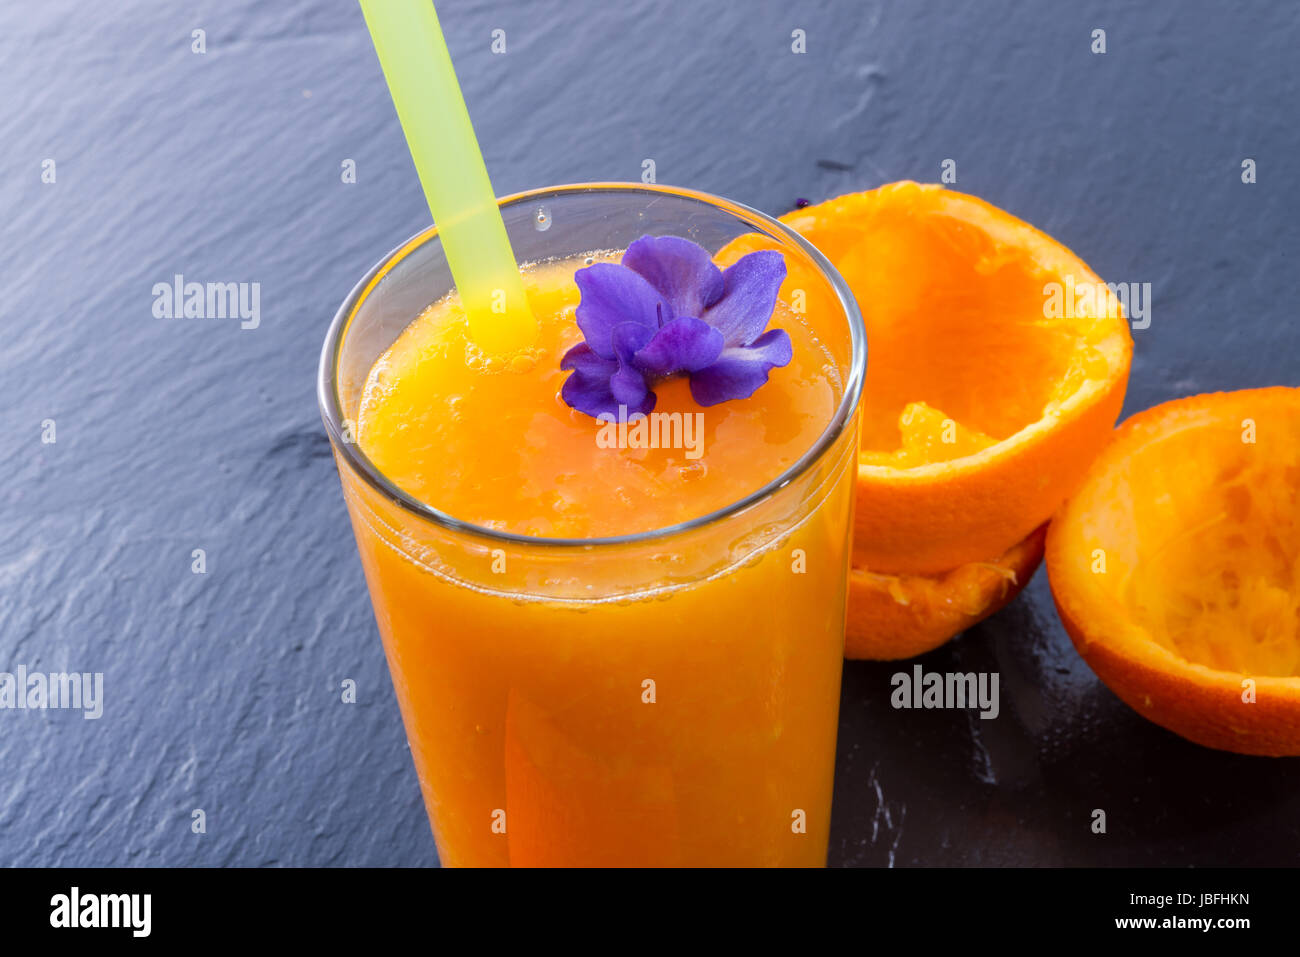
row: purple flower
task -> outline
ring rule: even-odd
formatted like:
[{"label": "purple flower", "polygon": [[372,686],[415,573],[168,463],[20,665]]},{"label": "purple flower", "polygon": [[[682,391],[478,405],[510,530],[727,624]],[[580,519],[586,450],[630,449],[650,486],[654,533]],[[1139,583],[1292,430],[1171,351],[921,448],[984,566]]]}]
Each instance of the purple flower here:
[{"label": "purple flower", "polygon": [[592,416],[618,415],[619,406],[626,406],[629,414],[648,413],[655,407],[654,383],[674,375],[689,375],[692,397],[703,407],[750,396],[767,381],[770,369],[788,364],[793,356],[789,336],[782,328],[765,331],[787,270],[781,253],[761,250],[746,255],[722,272],[705,249],[684,238],[644,236],[629,245],[620,264],[598,263],[574,273],[581,297],[575,318],[586,340],[567,351],[560,368],[571,371],[560,394],[570,406]]}]

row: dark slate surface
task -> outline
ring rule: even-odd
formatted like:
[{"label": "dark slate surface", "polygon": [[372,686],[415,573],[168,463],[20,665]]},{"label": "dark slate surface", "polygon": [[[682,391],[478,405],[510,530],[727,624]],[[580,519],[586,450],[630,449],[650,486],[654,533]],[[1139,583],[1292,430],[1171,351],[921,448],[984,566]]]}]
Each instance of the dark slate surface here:
[{"label": "dark slate surface", "polygon": [[[357,7],[343,0],[118,3],[9,3],[0,8],[0,228],[4,234],[0,400],[0,669],[103,671],[106,712],[95,722],[68,711],[0,712],[0,864],[433,864],[434,852],[314,397],[313,374],[327,321],[352,284],[380,254],[424,225],[428,216]],[[576,180],[639,179],[644,158],[655,159],[659,180],[719,192],[771,212],[898,178],[938,179],[943,159],[957,160],[958,184],[1058,235],[1110,280],[1153,283],[1153,322],[1137,339],[1128,412],[1189,392],[1300,382],[1300,260],[1298,11],[1294,3],[962,3],[470,2],[445,1],[442,16],[498,193]],[[1095,680],[1068,645],[1041,574],[1017,604],[924,660],[927,669],[1000,671],[1004,706],[996,722],[961,712],[894,712],[888,705],[890,666],[846,667],[831,862],[835,864],[1296,864],[1300,845],[1300,761],[1243,758],[1196,748],[1136,717]],[[179,272],[192,280],[260,282],[262,324],[154,318],[152,287]],[[1089,833],[1095,807],[1109,811],[1109,834]],[[1258,184],[1241,184],[1244,157],[1258,160]],[[1107,54],[1089,52],[1092,29],[1107,30]],[[358,703],[339,701],[344,678],[358,682]],[[806,30],[807,54],[790,53],[793,29]],[[506,30],[507,54],[489,52],[495,28]],[[206,811],[207,833],[191,833],[192,809]],[[194,548],[206,550],[207,574],[191,573]],[[357,183],[341,183],[343,160],[356,160]],[[42,161],[56,160],[56,183],[41,183]],[[191,52],[191,30],[202,28],[208,52]],[[55,420],[55,444],[40,441],[45,419]]]}]

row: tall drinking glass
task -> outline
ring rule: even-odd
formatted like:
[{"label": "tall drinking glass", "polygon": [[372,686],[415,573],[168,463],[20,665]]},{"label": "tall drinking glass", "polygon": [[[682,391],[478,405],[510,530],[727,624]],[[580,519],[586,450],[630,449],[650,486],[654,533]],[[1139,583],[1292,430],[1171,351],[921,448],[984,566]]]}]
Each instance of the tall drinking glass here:
[{"label": "tall drinking glass", "polygon": [[322,354],[318,395],[439,855],[445,865],[824,865],[827,852],[857,456],[857,412],[866,360],[865,331],[852,295],[826,259],[796,233],[761,213],[717,197],[676,188],[630,184],[589,184],[536,190],[499,201],[510,239],[520,263],[579,257],[594,250],[620,250],[644,234],[685,236],[714,253],[731,243],[780,250],[789,268],[782,295],[806,310],[825,355],[830,422],[781,474],[771,476],[740,499],[670,527],[600,539],[539,538],[471,524],[407,493],[373,463],[356,440],[359,407],[369,372],[413,319],[454,287],[435,226],[392,251],[357,284],[334,318]]}]

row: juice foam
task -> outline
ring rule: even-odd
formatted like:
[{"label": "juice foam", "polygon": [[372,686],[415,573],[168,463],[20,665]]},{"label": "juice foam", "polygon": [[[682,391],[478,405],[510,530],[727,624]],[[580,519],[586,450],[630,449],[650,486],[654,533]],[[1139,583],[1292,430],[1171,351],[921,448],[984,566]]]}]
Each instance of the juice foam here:
[{"label": "juice foam", "polygon": [[[843,392],[837,369],[815,334],[813,324],[780,299],[768,328],[783,327],[791,337],[794,357],[789,365],[772,370],[769,382],[748,398],[705,408],[693,402],[685,377],[656,383],[656,414],[695,416],[700,428],[689,448],[680,429],[664,429],[660,441],[676,448],[609,447],[599,439],[600,422],[564,404],[559,389],[569,373],[559,368],[564,353],[583,338],[574,316],[579,297],[572,273],[593,261],[617,260],[618,253],[594,253],[584,257],[531,265],[523,270],[525,289],[541,330],[533,348],[505,359],[485,355],[471,340],[465,316],[454,293],[423,311],[374,365],[368,378],[358,416],[358,443],[374,464],[408,494],[458,519],[501,531],[551,538],[594,538],[636,533],[670,526],[725,508],[780,476],[814,445],[831,420]],[[623,433],[628,445],[638,444],[634,432]]]}]

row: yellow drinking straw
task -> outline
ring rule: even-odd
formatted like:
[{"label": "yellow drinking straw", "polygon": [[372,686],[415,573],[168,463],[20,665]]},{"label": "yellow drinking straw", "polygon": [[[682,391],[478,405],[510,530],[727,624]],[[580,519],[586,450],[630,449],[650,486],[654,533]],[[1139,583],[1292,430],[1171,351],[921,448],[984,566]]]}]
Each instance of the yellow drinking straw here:
[{"label": "yellow drinking straw", "polygon": [[509,354],[532,345],[537,332],[516,263],[433,4],[428,0],[359,0],[370,33],[462,303],[473,340],[489,354]]}]

